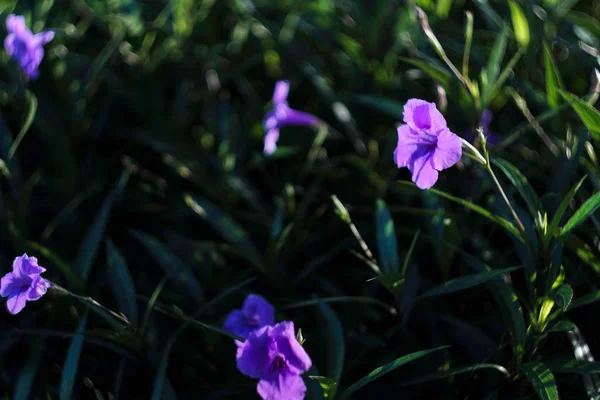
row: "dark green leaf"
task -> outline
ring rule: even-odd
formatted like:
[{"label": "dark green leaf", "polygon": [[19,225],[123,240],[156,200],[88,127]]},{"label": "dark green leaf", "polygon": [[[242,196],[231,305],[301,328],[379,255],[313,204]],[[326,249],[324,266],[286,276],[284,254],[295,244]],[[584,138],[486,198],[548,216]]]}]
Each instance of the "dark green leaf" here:
[{"label": "dark green leaf", "polygon": [[377,199],[376,204],[376,223],[377,241],[380,257],[380,262],[384,273],[399,273],[399,267],[397,241],[395,231],[394,222],[384,201],[380,199]]},{"label": "dark green leaf", "polygon": [[497,80],[503,61],[506,49],[509,31],[507,26],[504,26],[501,32],[497,36],[486,67],[482,72],[482,98],[484,103],[487,104],[487,101],[491,93],[491,89]]},{"label": "dark green leaf", "polygon": [[595,139],[600,140],[600,112],[590,104],[574,95],[563,90],[559,90],[560,95],[566,100],[577,113],[584,124],[590,131]]},{"label": "dark green leaf", "polygon": [[532,385],[538,395],[539,398],[543,400],[559,400],[558,391],[554,377],[551,371],[541,362],[532,362],[523,365],[522,370]]},{"label": "dark green leaf", "polygon": [[538,214],[543,213],[543,208],[538,197],[526,178],[516,167],[505,160],[498,158],[491,161],[504,173],[519,192],[525,201],[533,219],[537,218]]},{"label": "dark green leaf", "polygon": [[553,361],[545,362],[546,366],[554,373],[564,373],[587,374],[591,373],[594,374],[600,374],[600,362],[592,361],[567,360],[565,361]]},{"label": "dark green leaf", "polygon": [[138,321],[138,312],[136,298],[135,286],[127,264],[124,258],[118,249],[108,237],[106,241],[107,263],[109,275],[116,298],[121,310],[133,325],[137,327]]},{"label": "dark green leaf", "polygon": [[309,376],[310,379],[316,380],[319,384],[323,391],[323,398],[330,400],[334,398],[337,391],[338,386],[336,381],[335,381],[330,378],[322,376]]},{"label": "dark green leaf", "polygon": [[519,269],[520,267],[513,267],[499,270],[493,270],[476,274],[469,275],[451,280],[441,285],[427,291],[419,296],[422,298],[442,295],[451,293],[466,289],[486,282],[490,280]]},{"label": "dark green leaf", "polygon": [[564,214],[572,200],[582,185],[586,178],[585,175],[575,186],[570,189],[561,202],[552,219],[547,230],[548,237],[552,237],[558,234],[558,226]]},{"label": "dark green leaf", "polygon": [[582,223],[595,212],[600,205],[600,192],[597,192],[588,199],[584,203],[573,215],[566,223],[561,229],[560,236],[563,236],[568,233],[574,229],[580,224]]},{"label": "dark green leaf", "polygon": [[550,47],[546,44],[544,44],[544,58],[545,68],[546,90],[546,95],[547,101],[550,107],[554,108],[558,107],[559,103],[559,89],[563,89],[563,86],[559,71],[554,61]]},{"label": "dark green leaf", "polygon": [[344,364],[345,352],[345,341],[342,326],[335,313],[327,304],[322,301],[318,302],[318,309],[323,319],[323,323],[319,325],[325,330],[323,340],[325,344],[324,347],[328,354],[327,358],[328,362],[327,375],[331,377],[335,382],[340,382]]},{"label": "dark green leaf", "polygon": [[573,290],[571,286],[567,284],[562,284],[561,286],[550,294],[550,296],[555,302],[557,306],[561,308],[563,312],[567,310],[570,306],[573,295]]},{"label": "dark green leaf", "polygon": [[508,377],[510,373],[503,366],[495,364],[487,364],[484,363],[480,364],[476,364],[465,367],[451,369],[434,373],[407,381],[401,383],[402,386],[416,384],[438,380],[443,379],[457,375],[468,373],[484,369],[488,369],[495,370],[503,374]]},{"label": "dark green leaf", "polygon": [[358,95],[351,97],[351,101],[367,106],[380,111],[400,121],[404,120],[403,119],[403,104],[391,99],[378,96],[368,95]]},{"label": "dark green leaf", "polygon": [[79,322],[76,332],[72,339],[66,355],[64,366],[63,365],[62,377],[60,385],[60,400],[71,400],[73,397],[73,389],[78,369],[79,361],[84,339],[85,329],[87,321],[87,311]]},{"label": "dark green leaf", "polygon": [[571,304],[569,308],[569,310],[573,310],[574,309],[597,301],[600,300],[600,290],[598,290],[591,293],[585,295],[581,297],[575,299]]},{"label": "dark green leaf", "polygon": [[30,399],[31,389],[38,370],[41,358],[44,353],[44,349],[46,345],[46,337],[41,337],[31,342],[29,355],[20,373],[15,386],[14,397],[15,400],[26,400]]}]

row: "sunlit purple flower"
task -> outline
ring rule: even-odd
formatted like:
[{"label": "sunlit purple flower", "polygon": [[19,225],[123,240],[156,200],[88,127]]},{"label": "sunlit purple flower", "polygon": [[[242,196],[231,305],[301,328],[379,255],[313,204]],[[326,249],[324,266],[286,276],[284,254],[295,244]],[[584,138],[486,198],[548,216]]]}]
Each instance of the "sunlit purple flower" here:
[{"label": "sunlit purple flower", "polygon": [[267,325],[273,325],[275,322],[275,311],[272,305],[265,300],[261,295],[251,294],[246,297],[241,310],[233,310],[227,317],[224,325],[224,329],[245,339],[250,333]]},{"label": "sunlit purple flower", "polygon": [[0,296],[4,297],[8,297],[7,304],[8,311],[12,314],[18,314],[25,306],[27,301],[36,301],[42,297],[50,286],[49,282],[39,275],[47,270],[39,265],[36,257],[29,257],[25,254],[16,258],[13,263],[13,270],[0,279]]},{"label": "sunlit purple flower", "polygon": [[54,32],[50,31],[45,31],[35,34],[30,31],[25,24],[25,17],[11,14],[6,17],[6,25],[8,32],[4,42],[4,46],[7,54],[18,62],[24,74],[30,79],[36,79],[39,75],[38,68],[43,58],[44,54],[43,46],[49,42],[54,38]]},{"label": "sunlit purple flower", "polygon": [[462,153],[462,143],[460,138],[448,129],[446,121],[434,104],[418,99],[411,99],[404,105],[404,120],[406,124],[398,127],[398,145],[394,153],[394,160],[398,167],[408,167],[412,174],[412,180],[420,189],[427,189],[432,187],[438,179],[438,171],[449,168],[460,160]]},{"label": "sunlit purple flower", "polygon": [[279,138],[279,132],[280,128],[290,125],[311,126],[318,126],[321,122],[317,117],[311,114],[293,109],[288,106],[287,99],[289,91],[289,81],[277,81],[272,99],[273,105],[273,109],[268,112],[264,120],[264,128],[266,133],[264,140],[264,153],[268,155],[273,153],[277,147],[277,142]]},{"label": "sunlit purple flower", "polygon": [[301,400],[305,397],[306,387],[300,375],[312,367],[310,358],[296,338],[292,321],[285,321],[272,326],[266,326],[256,331],[251,332],[244,343],[238,342],[237,357],[237,367],[243,374],[255,379],[260,379],[256,389],[258,393],[264,400]]}]

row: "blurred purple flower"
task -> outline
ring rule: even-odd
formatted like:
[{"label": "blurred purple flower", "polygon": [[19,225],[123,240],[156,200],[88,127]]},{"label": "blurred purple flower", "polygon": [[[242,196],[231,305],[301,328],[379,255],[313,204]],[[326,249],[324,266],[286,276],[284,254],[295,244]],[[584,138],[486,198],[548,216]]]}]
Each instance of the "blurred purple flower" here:
[{"label": "blurred purple flower", "polygon": [[314,115],[293,109],[288,106],[287,99],[289,91],[289,81],[277,81],[272,99],[273,105],[273,109],[268,112],[264,120],[264,128],[266,132],[264,140],[264,153],[268,155],[272,154],[277,149],[277,142],[279,138],[279,129],[285,126],[293,125],[308,126],[317,126],[322,122]]},{"label": "blurred purple flower", "polygon": [[45,31],[35,34],[30,31],[25,24],[25,17],[11,14],[6,17],[6,25],[8,32],[4,42],[4,46],[6,51],[9,56],[19,62],[21,68],[25,75],[30,79],[36,79],[39,75],[38,68],[43,58],[44,54],[43,46],[54,38],[54,32],[50,31]]},{"label": "blurred purple flower", "polygon": [[237,367],[244,375],[260,380],[257,386],[257,392],[264,400],[301,400],[305,397],[306,387],[300,375],[311,367],[311,362],[310,358],[296,338],[293,322],[285,321],[272,326],[266,326],[256,331],[250,333],[245,343],[238,343],[237,356]]},{"label": "blurred purple flower", "polygon": [[[489,128],[491,121],[492,117],[492,113],[489,109],[485,109],[482,113],[481,119],[479,125],[479,126],[483,128],[483,133],[486,138],[488,143],[495,144],[499,142],[500,138],[493,132]],[[469,142],[473,143],[475,138],[471,129],[470,129],[465,132],[465,137]]]},{"label": "blurred purple flower", "polygon": [[273,325],[275,322],[275,312],[273,306],[269,303],[260,295],[250,294],[245,299],[241,310],[233,310],[227,317],[224,325],[224,329],[241,337],[246,339],[250,333],[267,325]]},{"label": "blurred purple flower", "polygon": [[448,129],[446,121],[434,104],[418,99],[411,99],[404,105],[404,120],[406,124],[398,127],[398,145],[394,153],[394,160],[398,167],[408,167],[412,174],[412,181],[421,189],[431,188],[436,182],[438,178],[438,171],[449,168],[460,160],[462,153],[462,143],[460,138]]},{"label": "blurred purple flower", "polygon": [[6,274],[0,281],[0,296],[4,297],[8,297],[7,304],[8,311],[12,314],[18,314],[25,306],[27,301],[36,301],[42,297],[50,286],[50,283],[39,275],[47,270],[39,265],[36,257],[29,257],[25,254],[16,258],[13,263],[13,271]]}]

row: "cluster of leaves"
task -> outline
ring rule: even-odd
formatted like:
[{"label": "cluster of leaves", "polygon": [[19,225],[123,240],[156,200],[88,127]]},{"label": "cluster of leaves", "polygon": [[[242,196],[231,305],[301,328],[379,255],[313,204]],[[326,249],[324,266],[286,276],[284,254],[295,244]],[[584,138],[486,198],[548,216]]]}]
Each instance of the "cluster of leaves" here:
[{"label": "cluster of leaves", "polygon": [[[600,203],[600,167],[595,145],[600,138],[600,115],[594,106],[600,91],[596,65],[600,46],[600,7],[592,1],[343,0],[186,0],[165,2],[146,0],[0,0],[1,20],[10,12],[25,15],[34,31],[53,28],[58,34],[48,47],[38,82],[23,82],[17,66],[2,52],[0,72],[0,272],[9,271],[12,258],[25,252],[39,258],[49,280],[123,314],[112,314],[82,298],[49,294],[17,317],[0,319],[0,391],[10,398],[189,399],[253,398],[256,385],[236,371],[233,341],[219,330],[225,316],[251,292],[260,293],[276,306],[279,320],[294,320],[314,363],[307,379],[308,399],[357,398],[524,399],[593,398],[598,395],[600,366],[590,354],[600,354],[600,341],[594,319],[600,296],[600,223],[593,214]],[[421,192],[405,181],[410,175],[397,169],[392,159],[403,103],[411,96],[437,102],[454,133],[472,137],[484,109],[493,111],[492,129],[501,141],[489,147],[489,160],[517,216],[507,207],[487,170],[468,158],[442,174],[435,189]],[[261,121],[277,79],[290,79],[292,104],[325,120],[329,129],[285,128],[276,154],[263,157]]]}]

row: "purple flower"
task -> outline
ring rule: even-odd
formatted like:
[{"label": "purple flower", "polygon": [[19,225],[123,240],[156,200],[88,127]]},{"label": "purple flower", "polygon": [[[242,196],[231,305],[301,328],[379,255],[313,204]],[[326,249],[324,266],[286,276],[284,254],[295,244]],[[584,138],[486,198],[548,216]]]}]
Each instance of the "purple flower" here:
[{"label": "purple flower", "polygon": [[251,332],[244,343],[238,343],[237,356],[237,367],[243,374],[255,379],[260,379],[256,389],[258,393],[264,400],[301,400],[305,397],[306,387],[300,375],[311,367],[311,359],[296,339],[293,322],[285,321],[272,326],[266,326],[256,331]]},{"label": "purple flower", "polygon": [[418,99],[411,99],[404,105],[404,120],[406,124],[398,127],[398,145],[394,153],[394,160],[398,167],[408,167],[412,174],[412,180],[420,189],[427,189],[432,187],[438,179],[438,171],[449,168],[460,160],[462,153],[462,143],[460,138],[448,129],[446,121],[434,104]]},{"label": "purple flower", "polygon": [[[483,128],[483,133],[486,138],[488,143],[493,144],[499,143],[500,139],[495,132],[492,132],[489,128],[491,121],[492,117],[492,113],[489,109],[485,109],[482,114],[480,122],[479,127]],[[465,134],[465,138],[470,142],[474,141],[473,131],[470,128]]]},{"label": "purple flower", "polygon": [[10,57],[18,61],[23,72],[30,79],[36,79],[39,75],[38,68],[43,58],[44,54],[43,45],[51,41],[54,37],[54,32],[50,31],[45,31],[35,34],[30,31],[25,24],[25,17],[11,14],[6,17],[6,25],[8,32],[4,42],[4,46],[7,53]]},{"label": "purple flower", "polygon": [[8,297],[7,304],[8,311],[12,314],[18,314],[25,306],[27,301],[36,301],[42,297],[50,286],[50,283],[39,275],[47,270],[39,265],[36,257],[29,257],[25,254],[16,258],[13,263],[13,271],[6,274],[0,281],[0,296],[4,297]]},{"label": "purple flower", "polygon": [[245,299],[241,310],[234,310],[227,317],[224,325],[224,329],[241,337],[246,339],[250,333],[267,325],[273,325],[275,322],[275,314],[273,306],[269,303],[260,295],[250,294]]},{"label": "purple flower", "polygon": [[311,114],[303,112],[288,107],[287,98],[289,91],[289,81],[277,81],[272,100],[274,108],[268,112],[263,123],[266,134],[264,140],[264,153],[268,155],[272,154],[277,149],[277,142],[279,138],[279,128],[290,125],[313,126],[318,126],[321,122],[318,118]]}]

